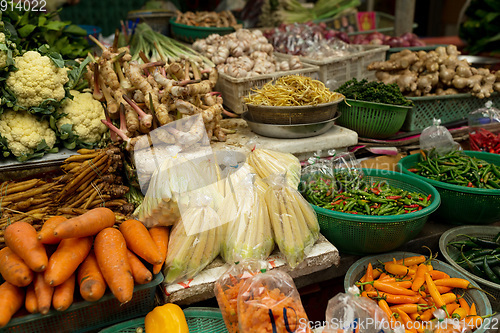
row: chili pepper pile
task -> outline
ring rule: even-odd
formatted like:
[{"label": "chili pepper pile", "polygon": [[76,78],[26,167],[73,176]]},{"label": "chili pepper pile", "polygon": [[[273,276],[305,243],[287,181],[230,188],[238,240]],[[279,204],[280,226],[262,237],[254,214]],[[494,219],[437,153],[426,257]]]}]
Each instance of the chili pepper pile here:
[{"label": "chili pepper pile", "polygon": [[483,128],[479,128],[474,132],[469,134],[469,139],[470,145],[472,150],[481,151],[492,153],[500,154],[500,134],[496,134]]},{"label": "chili pepper pile", "polygon": [[421,159],[415,168],[407,169],[410,171],[427,178],[452,184],[469,187],[491,189],[500,189],[500,166],[495,165],[479,159],[464,154],[459,151],[454,151],[445,155],[430,157],[423,151],[421,151]]},{"label": "chili pepper pile", "polygon": [[464,330],[468,328],[473,330],[481,325],[485,316],[478,316],[475,302],[469,304],[462,295],[466,289],[476,289],[467,279],[451,277],[444,272],[436,269],[432,266],[432,255],[429,259],[422,255],[409,257],[378,264],[369,264],[363,277],[355,283],[362,291],[360,295],[375,300],[385,313],[393,329],[398,326],[406,328],[406,332],[422,332],[438,320],[432,317],[435,309],[443,309],[448,319],[455,319],[453,323],[461,326]]},{"label": "chili pepper pile", "polygon": [[449,242],[447,245],[448,247],[452,246],[456,248],[460,251],[460,257],[455,260],[456,263],[462,267],[475,275],[495,283],[500,284],[500,231],[493,239],[489,239],[470,236],[471,235],[460,235],[466,237],[465,240]]},{"label": "chili pepper pile", "polygon": [[416,192],[411,192],[391,186],[384,182],[375,182],[368,185],[366,181],[353,178],[349,179],[336,178],[336,181],[328,178],[322,177],[309,182],[305,194],[306,200],[315,205],[324,208],[345,213],[367,215],[397,215],[415,212],[429,206],[431,202],[431,195],[427,196]]}]

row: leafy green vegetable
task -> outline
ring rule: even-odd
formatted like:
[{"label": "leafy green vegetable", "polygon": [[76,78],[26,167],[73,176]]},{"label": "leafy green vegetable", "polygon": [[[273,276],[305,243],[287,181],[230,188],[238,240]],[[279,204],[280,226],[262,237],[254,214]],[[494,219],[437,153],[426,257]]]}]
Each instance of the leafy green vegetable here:
[{"label": "leafy green vegetable", "polygon": [[45,44],[49,44],[49,51],[61,54],[63,58],[70,59],[74,59],[80,57],[85,57],[90,50],[89,42],[84,38],[87,34],[85,30],[75,25],[68,21],[59,21],[55,19],[59,11],[48,13],[42,13],[35,11],[28,11],[20,10],[14,6],[13,11],[9,4],[5,12],[0,13],[0,18],[3,22],[6,30],[10,31],[11,39],[16,44],[21,51],[36,50],[41,46]]},{"label": "leafy green vegetable", "polygon": [[465,14],[467,18],[461,25],[459,31],[459,37],[466,42],[465,50],[471,54],[477,54],[483,52],[492,52],[496,53],[500,52],[500,31],[498,28],[500,25],[500,2],[496,0],[472,0],[466,10]]},{"label": "leafy green vegetable", "polygon": [[346,99],[352,99],[361,101],[407,106],[413,106],[413,102],[403,96],[397,84],[386,84],[376,81],[371,81],[369,82],[365,79],[358,82],[356,78],[346,82],[335,91],[344,95]]}]

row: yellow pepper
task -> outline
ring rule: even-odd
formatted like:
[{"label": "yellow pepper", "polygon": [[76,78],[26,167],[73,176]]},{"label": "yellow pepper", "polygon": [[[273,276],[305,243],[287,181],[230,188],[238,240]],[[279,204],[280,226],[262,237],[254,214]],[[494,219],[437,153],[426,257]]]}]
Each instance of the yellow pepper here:
[{"label": "yellow pepper", "polygon": [[145,333],[189,333],[187,322],[184,314],[182,310],[178,305],[170,303],[160,306],[155,307],[152,311],[147,314],[145,318]]}]

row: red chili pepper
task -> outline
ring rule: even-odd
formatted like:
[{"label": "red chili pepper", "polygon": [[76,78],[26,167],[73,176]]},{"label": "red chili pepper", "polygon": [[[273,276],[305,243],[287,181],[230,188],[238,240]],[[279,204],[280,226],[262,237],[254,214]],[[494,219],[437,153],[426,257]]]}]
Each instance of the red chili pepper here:
[{"label": "red chili pepper", "polygon": [[409,208],[417,208],[420,206],[417,204],[412,204],[410,205],[404,205],[404,207]]},{"label": "red chili pepper", "polygon": [[400,199],[403,197],[399,196],[388,196],[385,198],[389,199],[398,200],[396,199]]},{"label": "red chili pepper", "polygon": [[410,168],[407,170],[414,173],[418,172],[418,169],[414,168]]},{"label": "red chili pepper", "polygon": [[374,194],[379,195],[380,193],[380,189],[376,188],[372,188],[371,190]]},{"label": "red chili pepper", "polygon": [[470,181],[467,185],[467,187],[473,187],[472,181],[471,183]]},{"label": "red chili pepper", "polygon": [[427,197],[427,201],[429,201],[431,199],[432,195],[430,193]]},{"label": "red chili pepper", "polygon": [[331,205],[336,205],[342,202],[343,200],[344,199],[340,199],[336,201],[331,203]]}]

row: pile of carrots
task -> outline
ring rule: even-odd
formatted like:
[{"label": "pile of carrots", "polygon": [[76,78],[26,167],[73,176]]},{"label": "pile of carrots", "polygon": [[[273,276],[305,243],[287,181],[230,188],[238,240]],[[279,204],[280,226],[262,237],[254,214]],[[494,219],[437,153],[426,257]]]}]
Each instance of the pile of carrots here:
[{"label": "pile of carrots", "polygon": [[[364,276],[355,284],[362,289],[361,295],[377,301],[379,306],[386,314],[392,328],[399,326],[404,327],[406,332],[421,333],[432,324],[434,313],[437,309],[444,309],[447,318],[456,319],[461,329],[469,329],[473,330],[480,326],[486,316],[482,317],[477,314],[475,302],[469,304],[463,296],[467,289],[478,289],[466,279],[451,277],[447,274],[432,267],[432,256],[428,259],[422,255],[409,257],[384,263],[380,267],[374,268],[371,263],[367,266]],[[439,327],[435,333],[456,332],[449,324],[447,328]]]},{"label": "pile of carrots", "polygon": [[52,307],[58,311],[65,311],[73,303],[76,289],[84,300],[92,302],[98,301],[104,294],[107,286],[122,305],[132,299],[134,285],[147,283],[153,280],[153,274],[159,273],[166,257],[169,234],[169,229],[165,227],[156,227],[148,230],[142,223],[136,220],[125,220],[117,229],[114,211],[100,206],[74,218],[68,219],[62,216],[51,217],[44,224],[39,232],[28,222],[15,222],[6,227],[5,232],[6,247],[0,250],[0,273],[5,281],[0,286],[0,327],[7,325],[13,315],[23,307],[30,313],[47,314]]}]

